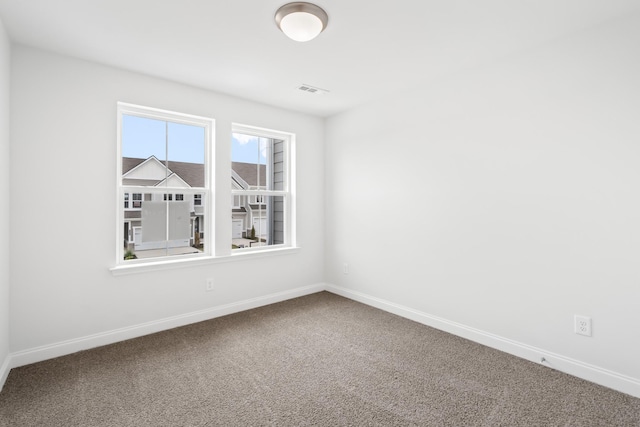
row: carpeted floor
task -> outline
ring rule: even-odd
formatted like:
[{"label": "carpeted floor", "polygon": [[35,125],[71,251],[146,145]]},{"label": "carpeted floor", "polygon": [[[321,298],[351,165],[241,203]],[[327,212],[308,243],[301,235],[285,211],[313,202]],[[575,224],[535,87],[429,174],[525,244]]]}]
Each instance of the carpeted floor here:
[{"label": "carpeted floor", "polygon": [[11,370],[0,399],[0,427],[35,426],[469,426],[640,426],[640,400],[355,302],[324,292]]}]

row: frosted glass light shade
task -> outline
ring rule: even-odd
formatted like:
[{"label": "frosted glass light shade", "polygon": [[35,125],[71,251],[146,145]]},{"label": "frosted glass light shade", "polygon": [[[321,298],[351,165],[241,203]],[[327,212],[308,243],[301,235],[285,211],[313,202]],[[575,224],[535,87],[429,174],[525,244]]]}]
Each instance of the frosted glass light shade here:
[{"label": "frosted glass light shade", "polygon": [[296,41],[303,42],[311,40],[319,35],[323,28],[320,19],[311,14],[303,12],[296,12],[288,15],[283,18],[280,24],[281,30],[290,38]]},{"label": "frosted glass light shade", "polygon": [[296,41],[303,42],[311,40],[317,36],[325,29],[328,22],[328,17],[325,11],[319,7],[310,3],[300,2],[285,4],[276,12],[275,19],[278,26],[288,37]]}]

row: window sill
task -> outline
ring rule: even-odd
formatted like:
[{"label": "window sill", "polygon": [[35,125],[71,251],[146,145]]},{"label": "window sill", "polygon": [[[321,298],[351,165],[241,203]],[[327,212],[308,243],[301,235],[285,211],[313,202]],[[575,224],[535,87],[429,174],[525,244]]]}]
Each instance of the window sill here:
[{"label": "window sill", "polygon": [[209,256],[193,257],[185,259],[173,259],[169,258],[156,261],[132,264],[120,265],[110,268],[110,270],[113,276],[118,276],[141,273],[174,269],[208,265],[220,263],[243,261],[259,258],[283,255],[294,254],[299,252],[299,247],[287,247],[274,249],[237,252],[227,256]]}]

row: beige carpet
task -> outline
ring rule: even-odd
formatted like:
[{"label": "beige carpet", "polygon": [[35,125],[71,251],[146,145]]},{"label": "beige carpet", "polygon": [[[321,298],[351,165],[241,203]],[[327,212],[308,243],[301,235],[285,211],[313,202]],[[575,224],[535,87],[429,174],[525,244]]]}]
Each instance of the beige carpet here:
[{"label": "beige carpet", "polygon": [[640,426],[640,400],[384,312],[325,292],[11,370],[0,400],[0,426],[332,426]]}]

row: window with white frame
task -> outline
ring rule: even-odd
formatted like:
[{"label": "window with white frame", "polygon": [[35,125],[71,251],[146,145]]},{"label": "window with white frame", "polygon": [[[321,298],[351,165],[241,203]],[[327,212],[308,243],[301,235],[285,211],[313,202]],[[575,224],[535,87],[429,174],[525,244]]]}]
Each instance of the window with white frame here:
[{"label": "window with white frame", "polygon": [[294,246],[294,237],[293,217],[294,207],[292,194],[293,182],[292,164],[293,134],[280,132],[243,125],[234,124],[232,138],[232,206],[232,247],[233,251],[257,250],[279,246]]},{"label": "window with white frame", "polygon": [[142,262],[167,257],[194,257],[211,254],[213,225],[211,208],[212,180],[213,119],[206,118],[127,104],[119,103],[118,108],[118,199],[120,203],[118,210],[119,235],[117,241],[117,264]]}]

